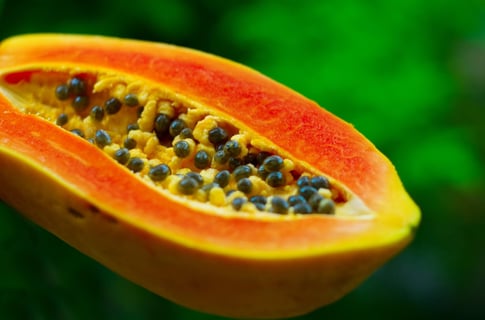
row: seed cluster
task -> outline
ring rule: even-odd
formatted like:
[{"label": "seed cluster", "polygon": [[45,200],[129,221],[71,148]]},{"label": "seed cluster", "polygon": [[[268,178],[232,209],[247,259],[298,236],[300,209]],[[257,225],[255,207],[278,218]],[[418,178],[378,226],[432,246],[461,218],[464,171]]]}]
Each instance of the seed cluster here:
[{"label": "seed cluster", "polygon": [[[201,112],[177,102],[164,99],[153,101],[139,98],[144,93],[136,90],[113,93],[110,88],[100,92],[93,92],[94,85],[79,75],[56,86],[54,91],[55,99],[65,105],[58,113],[55,123],[92,143],[112,156],[114,160],[156,185],[179,195],[218,206],[231,208],[237,211],[306,214],[312,213],[335,214],[336,202],[345,201],[325,176],[315,176],[296,170],[292,161],[281,156],[255,147],[243,132],[227,121],[206,112]],[[110,123],[124,123],[122,127],[110,126]]]}]

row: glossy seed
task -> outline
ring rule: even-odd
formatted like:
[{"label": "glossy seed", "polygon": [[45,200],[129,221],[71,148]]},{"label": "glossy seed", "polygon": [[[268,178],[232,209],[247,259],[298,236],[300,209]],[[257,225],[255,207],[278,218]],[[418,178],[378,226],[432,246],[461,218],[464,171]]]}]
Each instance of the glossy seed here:
[{"label": "glossy seed", "polygon": [[265,180],[268,185],[275,188],[280,187],[285,185],[285,177],[283,173],[279,171],[274,171],[276,172],[270,172],[267,176]]},{"label": "glossy seed", "polygon": [[299,203],[293,206],[293,209],[294,213],[300,213],[304,214],[306,213],[310,213],[312,212],[312,208],[308,203],[304,202],[305,203]]},{"label": "glossy seed", "polygon": [[268,176],[269,172],[265,170],[263,166],[260,166],[257,171],[257,174],[261,179],[266,180],[267,176]]},{"label": "glossy seed", "polygon": [[84,138],[84,133],[79,129],[72,129],[70,132],[82,138]]},{"label": "glossy seed", "polygon": [[182,194],[189,195],[193,194],[198,188],[199,184],[196,180],[189,176],[185,176],[179,181],[178,185],[178,189]]},{"label": "glossy seed", "polygon": [[200,150],[195,154],[194,159],[194,163],[195,167],[199,169],[203,169],[207,168],[210,164],[210,161],[211,159],[207,151],[203,150]]},{"label": "glossy seed", "polygon": [[149,177],[154,181],[162,181],[166,179],[171,173],[171,169],[165,164],[160,164],[151,168],[148,173]]},{"label": "glossy seed", "polygon": [[144,160],[138,157],[133,157],[128,161],[127,166],[130,170],[134,172],[138,172],[142,170],[144,166]]},{"label": "glossy seed", "polygon": [[312,194],[308,200],[308,204],[314,209],[316,210],[318,208],[320,201],[321,201],[325,198],[317,192],[313,194]]},{"label": "glossy seed", "polygon": [[278,196],[273,196],[271,200],[271,204],[272,212],[279,213],[287,213],[289,206],[288,202],[283,198]]},{"label": "glossy seed", "polygon": [[181,119],[174,119],[176,120],[172,121],[169,127],[169,134],[173,137],[175,137],[180,134],[180,133],[183,129],[187,127],[186,122]]},{"label": "glossy seed", "polygon": [[192,129],[188,128],[184,128],[184,130],[183,128],[179,134],[180,138],[184,139],[189,138],[193,138],[193,136]]},{"label": "glossy seed", "polygon": [[73,108],[77,111],[79,112],[85,110],[89,104],[89,98],[86,96],[77,96],[73,99],[72,104]]},{"label": "glossy seed", "polygon": [[100,129],[96,131],[95,136],[95,141],[96,145],[102,148],[112,143],[111,138],[109,134],[105,131],[101,129]]},{"label": "glossy seed", "polygon": [[68,84],[70,91],[72,94],[77,96],[80,95],[85,95],[86,93],[86,85],[85,81],[80,78],[75,77],[70,80]]},{"label": "glossy seed", "polygon": [[219,127],[212,128],[214,129],[209,130],[208,137],[209,141],[213,144],[216,145],[224,143],[228,138],[228,134],[227,133],[223,128]]},{"label": "glossy seed", "polygon": [[305,186],[309,186],[311,185],[311,181],[309,177],[307,176],[301,176],[297,181],[296,183],[298,188],[301,188]]},{"label": "glossy seed", "polygon": [[234,157],[230,157],[228,161],[228,166],[230,171],[236,170],[234,169],[240,166],[241,164],[242,166],[242,160],[239,158]]},{"label": "glossy seed", "polygon": [[246,201],[244,198],[240,197],[237,197],[232,200],[231,204],[234,209],[234,210],[239,211],[242,207]]},{"label": "glossy seed", "polygon": [[250,167],[247,165],[240,165],[234,169],[233,174],[235,178],[236,181],[238,181],[242,179],[243,178],[247,178],[251,175],[252,171],[251,167]]},{"label": "glossy seed", "polygon": [[289,197],[288,198],[288,202],[290,206],[294,206],[300,203],[306,203],[306,199],[303,196],[299,195],[293,195]]},{"label": "glossy seed", "polygon": [[114,98],[109,98],[109,99],[105,101],[105,107],[106,113],[111,115],[114,114],[115,114],[120,111],[122,104],[120,100],[116,98],[112,97]]},{"label": "glossy seed", "polygon": [[68,85],[62,84],[63,85],[58,85],[55,90],[55,94],[58,100],[65,100],[69,98],[71,93]]},{"label": "glossy seed", "polygon": [[254,196],[253,196],[248,200],[252,203],[257,204],[257,203],[265,205],[267,202],[267,198],[264,196],[260,195],[256,195]]},{"label": "glossy seed", "polygon": [[190,153],[190,144],[186,141],[185,140],[181,140],[176,143],[173,148],[175,155],[180,158],[184,158],[188,156]]},{"label": "glossy seed", "polygon": [[197,182],[198,186],[202,186],[204,181],[202,175],[196,172],[189,172],[184,175],[187,177],[189,177],[193,179]]},{"label": "glossy seed", "polygon": [[317,193],[317,190],[314,188],[310,186],[303,186],[301,189],[300,187],[299,194],[302,196],[307,200],[311,198],[310,197],[314,194]]},{"label": "glossy seed", "polygon": [[251,192],[252,188],[252,183],[250,179],[248,178],[243,178],[237,182],[237,189],[242,192],[247,194]]},{"label": "glossy seed", "polygon": [[123,165],[127,163],[130,158],[130,154],[128,149],[126,148],[121,148],[115,151],[117,152],[114,153],[114,157],[117,162]]},{"label": "glossy seed", "polygon": [[63,113],[59,115],[56,121],[56,124],[60,126],[61,126],[65,125],[68,121],[68,117],[67,114]]},{"label": "glossy seed", "polygon": [[135,139],[128,137],[124,140],[123,146],[128,149],[130,150],[136,147],[137,143]]},{"label": "glossy seed", "polygon": [[214,182],[207,184],[202,186],[201,189],[202,190],[205,192],[209,192],[212,189],[218,187],[220,187],[220,185]]},{"label": "glossy seed", "polygon": [[311,185],[318,190],[318,189],[323,188],[328,189],[330,186],[330,184],[327,178],[322,176],[316,176],[311,178]]},{"label": "glossy seed", "polygon": [[170,124],[170,119],[168,115],[164,114],[158,114],[155,119],[154,128],[155,131],[159,137],[166,133],[168,131]]},{"label": "glossy seed", "polygon": [[224,150],[226,154],[227,154],[231,157],[237,157],[241,152],[241,148],[240,144],[236,141],[235,140],[231,140],[227,142],[226,142],[224,146]]},{"label": "glossy seed", "polygon": [[279,156],[275,155],[267,157],[265,160],[264,160],[262,165],[264,166],[265,170],[269,172],[273,172],[281,170],[283,166],[283,159]]},{"label": "glossy seed", "polygon": [[97,105],[91,109],[90,114],[91,118],[97,121],[101,121],[104,117],[104,113],[105,114],[104,110],[101,106]]},{"label": "glossy seed", "polygon": [[223,151],[225,150],[218,150],[214,155],[213,159],[216,163],[223,164],[227,163],[229,156]]},{"label": "glossy seed", "polygon": [[220,185],[221,189],[222,188],[226,187],[229,183],[230,177],[230,172],[227,170],[222,170],[216,174],[214,178],[214,182]]},{"label": "glossy seed", "polygon": [[130,94],[125,95],[124,100],[124,104],[130,107],[133,107],[138,106],[139,103],[137,95],[132,93],[128,93]]},{"label": "glossy seed", "polygon": [[266,205],[261,203],[254,203],[255,206],[258,211],[265,211],[266,207]]},{"label": "glossy seed", "polygon": [[331,199],[327,199],[325,198],[319,202],[318,206],[316,211],[319,213],[328,214],[334,214],[335,212],[335,204]]},{"label": "glossy seed", "polygon": [[133,130],[138,130],[139,128],[139,127],[138,123],[130,123],[132,124],[128,124],[127,127],[127,133]]}]

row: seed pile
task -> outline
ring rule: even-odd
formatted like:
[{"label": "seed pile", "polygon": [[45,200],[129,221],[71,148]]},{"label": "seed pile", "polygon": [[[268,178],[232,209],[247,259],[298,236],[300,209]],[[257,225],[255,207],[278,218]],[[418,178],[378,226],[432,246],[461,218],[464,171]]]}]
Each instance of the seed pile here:
[{"label": "seed pile", "polygon": [[182,197],[244,212],[270,212],[280,214],[334,214],[338,204],[346,201],[344,195],[323,176],[313,176],[296,166],[292,161],[253,143],[251,136],[228,121],[199,108],[192,107],[165,97],[160,93],[146,89],[143,85],[127,83],[117,78],[105,76],[81,75],[68,78],[64,75],[56,78],[50,85],[50,92],[42,94],[43,103],[50,106],[49,110],[30,110],[99,147],[116,161],[149,182]]}]

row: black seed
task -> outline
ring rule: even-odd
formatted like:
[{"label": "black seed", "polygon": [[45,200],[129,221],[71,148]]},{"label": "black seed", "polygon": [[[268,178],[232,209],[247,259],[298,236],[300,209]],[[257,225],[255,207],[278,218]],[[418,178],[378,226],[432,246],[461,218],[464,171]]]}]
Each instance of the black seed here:
[{"label": "black seed", "polygon": [[218,150],[214,155],[213,159],[216,163],[223,164],[227,162],[229,158],[229,156],[225,154],[224,150]]},{"label": "black seed", "polygon": [[211,143],[215,145],[221,144],[223,143],[227,140],[228,136],[227,132],[222,128],[220,127],[216,127],[212,129],[211,129],[208,134],[208,138]]},{"label": "black seed", "polygon": [[244,164],[254,164],[252,165],[257,166],[257,154],[253,153],[248,153],[242,159]]},{"label": "black seed", "polygon": [[316,211],[319,213],[330,214],[334,214],[335,212],[335,202],[330,199],[328,199],[324,198],[324,199],[319,202],[321,203],[319,203]]},{"label": "black seed", "polygon": [[297,183],[298,188],[301,188],[305,186],[309,186],[311,185],[311,181],[309,177],[307,176],[301,176],[297,181],[296,185]]},{"label": "black seed", "polygon": [[310,197],[314,194],[317,193],[317,190],[314,188],[310,186],[303,186],[301,189],[300,187],[299,194],[302,196],[307,200],[311,198]]},{"label": "black seed", "polygon": [[264,160],[262,165],[263,165],[266,171],[271,172],[279,171],[283,166],[283,159],[279,156],[275,155],[267,157],[265,160]]},{"label": "black seed", "polygon": [[56,87],[55,92],[56,97],[60,100],[65,100],[69,98],[70,96],[70,89],[68,85],[63,84]]},{"label": "black seed", "polygon": [[266,207],[266,205],[261,203],[254,203],[255,206],[258,211],[265,211]]},{"label": "black seed", "polygon": [[316,210],[317,209],[320,202],[320,201],[324,199],[324,197],[317,192],[312,195],[311,196],[308,200],[308,204],[314,209]]},{"label": "black seed", "polygon": [[126,164],[130,158],[130,154],[128,149],[126,148],[119,148],[114,154],[114,158],[121,164]]},{"label": "black seed", "polygon": [[124,140],[124,147],[130,150],[136,147],[137,143],[135,139],[128,137]]},{"label": "black seed", "polygon": [[180,133],[179,132],[180,138],[184,139],[189,138],[193,138],[192,129],[188,128],[183,128],[185,129],[182,129]]},{"label": "black seed", "polygon": [[104,117],[104,110],[101,106],[97,105],[93,107],[90,112],[90,116],[93,117],[91,118],[97,121],[101,121]]},{"label": "black seed", "polygon": [[283,198],[278,196],[274,196],[271,200],[272,212],[279,213],[287,213],[289,206],[288,202]]},{"label": "black seed", "polygon": [[230,159],[229,157],[228,164],[229,170],[233,171],[236,168],[241,165],[242,165],[242,160],[239,158],[231,157]]},{"label": "black seed", "polygon": [[139,128],[139,127],[138,123],[130,123],[132,124],[128,124],[127,127],[127,132],[129,132],[133,130],[138,130]]},{"label": "black seed", "polygon": [[199,187],[203,185],[203,178],[199,173],[195,172],[189,172],[184,175],[187,177],[189,177],[195,180],[197,183]]},{"label": "black seed", "polygon": [[70,132],[82,138],[84,138],[84,133],[79,129],[73,129],[71,130],[70,131]]},{"label": "black seed", "polygon": [[111,144],[111,138],[109,134],[105,131],[101,129],[100,129],[96,131],[95,136],[95,144],[101,148],[110,144]]},{"label": "black seed", "polygon": [[178,186],[178,190],[183,194],[189,195],[194,193],[197,189],[199,185],[197,181],[193,178],[189,176],[185,176],[179,181]]},{"label": "black seed", "polygon": [[231,205],[232,203],[232,207],[237,211],[238,211],[242,208],[243,204],[247,201],[243,198],[241,197],[237,197],[233,199]]},{"label": "black seed", "polygon": [[184,158],[188,156],[190,153],[190,144],[186,141],[185,140],[181,140],[176,143],[173,148],[175,155],[180,158]]},{"label": "black seed", "polygon": [[310,213],[312,212],[312,208],[308,203],[304,202],[305,203],[299,203],[293,206],[293,209],[295,213]]},{"label": "black seed", "polygon": [[260,165],[262,164],[267,157],[271,156],[271,153],[264,151],[257,153],[257,164]]},{"label": "black seed", "polygon": [[221,188],[223,188],[227,186],[229,182],[230,178],[230,174],[228,170],[222,170],[216,174],[214,178],[214,182],[220,185]]},{"label": "black seed", "polygon": [[266,180],[267,177],[269,173],[265,170],[263,166],[260,166],[258,169],[257,173],[260,178],[264,180]]},{"label": "black seed", "polygon": [[159,138],[165,134],[168,130],[170,125],[170,119],[168,115],[164,114],[158,114],[155,119],[154,128],[154,129],[156,133]]},{"label": "black seed", "polygon": [[68,117],[67,114],[63,113],[59,115],[56,121],[56,124],[60,126],[61,126],[65,125],[68,121]]},{"label": "black seed", "polygon": [[265,205],[267,202],[267,198],[265,196],[259,195],[255,195],[250,198],[249,201],[255,204],[257,204],[257,203]]},{"label": "black seed", "polygon": [[151,168],[148,173],[149,177],[154,181],[162,181],[166,179],[171,173],[171,169],[165,164],[161,164]]},{"label": "black seed", "polygon": [[133,107],[138,106],[139,102],[136,94],[130,93],[126,95],[125,94],[124,100],[124,104],[130,107]]},{"label": "black seed", "polygon": [[72,107],[73,106],[75,110],[79,112],[84,110],[89,104],[89,100],[88,96],[77,96],[73,99],[72,103]]},{"label": "black seed", "polygon": [[180,134],[180,133],[183,129],[187,127],[187,126],[184,120],[180,119],[176,119],[170,124],[169,129],[169,134],[173,137],[175,137]]},{"label": "black seed", "polygon": [[78,96],[79,95],[85,95],[86,91],[86,85],[85,81],[79,78],[75,77],[70,80],[68,84],[69,86],[70,92],[74,95]]},{"label": "black seed", "polygon": [[237,157],[241,152],[241,147],[237,141],[233,140],[232,140],[225,143],[224,148],[225,153],[232,157]]},{"label": "black seed", "polygon": [[138,157],[133,157],[128,161],[127,166],[130,170],[134,172],[138,172],[142,170],[144,166],[144,160]]},{"label": "black seed", "polygon": [[288,202],[290,206],[294,206],[300,203],[306,203],[306,200],[303,196],[299,195],[293,195],[288,198]]},{"label": "black seed", "polygon": [[247,194],[251,192],[252,188],[252,183],[250,179],[248,178],[243,178],[237,182],[237,189],[242,192]]},{"label": "black seed", "polygon": [[194,158],[194,163],[196,168],[197,167],[199,169],[203,169],[207,168],[210,164],[210,161],[211,159],[208,153],[204,150],[199,150],[196,154]]},{"label": "black seed", "polygon": [[267,184],[274,188],[284,186],[286,181],[285,182],[285,177],[283,173],[279,171],[274,171],[276,172],[270,172],[265,179]]},{"label": "black seed", "polygon": [[330,184],[327,178],[323,176],[316,176],[311,178],[311,185],[318,190],[318,189],[323,188],[328,189],[330,185]]},{"label": "black seed", "polygon": [[201,187],[201,191],[202,190],[206,192],[208,192],[212,189],[218,187],[220,187],[219,184],[218,184],[214,182],[207,184]]},{"label": "black seed", "polygon": [[120,111],[122,104],[120,100],[116,98],[112,97],[114,98],[109,98],[109,99],[105,101],[105,109],[107,114],[115,114]]},{"label": "black seed", "polygon": [[243,178],[247,178],[251,175],[252,171],[251,167],[250,167],[247,165],[240,165],[234,169],[233,174],[235,178],[236,181],[238,181]]}]

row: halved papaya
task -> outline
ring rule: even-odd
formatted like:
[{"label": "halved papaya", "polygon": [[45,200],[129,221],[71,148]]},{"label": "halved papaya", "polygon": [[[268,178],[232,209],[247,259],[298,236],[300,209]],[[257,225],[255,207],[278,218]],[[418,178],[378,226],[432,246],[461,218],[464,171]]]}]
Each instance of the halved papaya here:
[{"label": "halved papaya", "polygon": [[350,125],[292,90],[242,65],[208,54],[171,45],[95,36],[40,34],[14,37],[0,43],[0,198],[26,216],[82,252],[134,282],[176,303],[205,312],[232,317],[273,318],[300,315],[335,301],[356,287],[375,270],[409,243],[420,220],[419,210],[404,189],[392,164],[363,136]]}]

